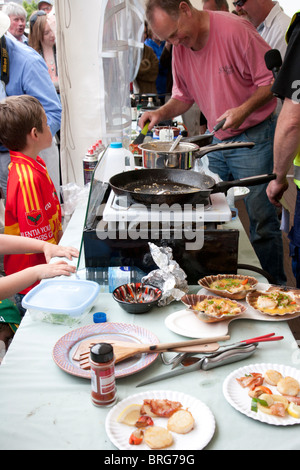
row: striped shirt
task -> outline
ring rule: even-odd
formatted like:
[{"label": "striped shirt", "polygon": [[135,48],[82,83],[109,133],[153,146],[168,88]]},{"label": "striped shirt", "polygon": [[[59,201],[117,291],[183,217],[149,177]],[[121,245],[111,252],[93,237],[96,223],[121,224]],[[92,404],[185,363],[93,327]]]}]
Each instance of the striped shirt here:
[{"label": "striped shirt", "polygon": [[[34,238],[55,244],[59,243],[59,233],[62,229],[61,220],[61,209],[58,197],[54,186],[48,173],[44,161],[39,157],[35,160],[20,153],[11,151],[11,163],[9,166],[9,172],[7,190],[7,196],[5,212],[5,234]],[[45,258],[43,253],[32,253],[34,254],[5,255],[4,260],[4,265],[6,276],[31,266],[46,263]],[[33,286],[31,286],[20,293],[26,294]]]}]

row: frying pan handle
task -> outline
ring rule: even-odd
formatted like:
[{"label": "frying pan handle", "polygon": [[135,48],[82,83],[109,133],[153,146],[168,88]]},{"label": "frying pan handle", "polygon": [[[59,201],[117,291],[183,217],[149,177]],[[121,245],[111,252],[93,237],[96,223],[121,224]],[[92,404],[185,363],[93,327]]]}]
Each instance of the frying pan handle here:
[{"label": "frying pan handle", "polygon": [[255,144],[254,142],[227,142],[225,143],[221,143],[208,145],[203,147],[198,151],[195,153],[194,157],[197,158],[201,158],[205,155],[211,152],[217,151],[224,150],[239,148],[253,148]]},{"label": "frying pan handle", "polygon": [[226,194],[229,189],[233,187],[244,187],[260,185],[261,184],[268,183],[273,180],[276,179],[276,174],[272,173],[268,174],[250,177],[240,179],[226,182],[222,181],[216,184],[213,189],[212,193],[218,192],[222,192]]}]

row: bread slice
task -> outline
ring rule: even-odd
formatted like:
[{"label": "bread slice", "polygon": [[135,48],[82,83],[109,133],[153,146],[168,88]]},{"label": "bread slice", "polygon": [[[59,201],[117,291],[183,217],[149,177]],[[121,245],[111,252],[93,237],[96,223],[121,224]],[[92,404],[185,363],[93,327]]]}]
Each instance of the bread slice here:
[{"label": "bread slice", "polygon": [[148,428],[147,428],[144,433],[144,440],[148,446],[152,449],[162,449],[171,446],[173,442],[173,437],[171,433],[165,428],[158,426],[152,426]]},{"label": "bread slice", "polygon": [[192,415],[189,411],[185,410],[179,410],[173,414],[168,420],[167,426],[168,430],[179,434],[185,434],[189,432],[193,429],[194,425],[194,419]]}]

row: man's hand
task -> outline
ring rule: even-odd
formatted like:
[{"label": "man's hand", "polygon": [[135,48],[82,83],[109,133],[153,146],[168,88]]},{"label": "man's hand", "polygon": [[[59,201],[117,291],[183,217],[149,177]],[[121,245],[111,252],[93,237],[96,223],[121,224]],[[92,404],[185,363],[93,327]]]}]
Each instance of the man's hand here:
[{"label": "man's hand", "polygon": [[271,203],[277,207],[281,207],[281,203],[279,202],[282,197],[284,193],[288,188],[289,184],[286,178],[283,182],[280,182],[275,179],[270,182],[267,188],[267,195]]}]

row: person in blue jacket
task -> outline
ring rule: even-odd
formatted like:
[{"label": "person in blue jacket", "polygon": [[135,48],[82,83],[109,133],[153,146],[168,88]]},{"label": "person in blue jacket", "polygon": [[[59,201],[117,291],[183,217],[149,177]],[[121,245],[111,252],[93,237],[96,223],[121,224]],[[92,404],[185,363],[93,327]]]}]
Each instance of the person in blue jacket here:
[{"label": "person in blue jacket", "polygon": [[[7,96],[28,94],[38,99],[43,106],[46,113],[47,118],[53,137],[57,133],[61,125],[61,103],[49,75],[46,63],[42,57],[33,49],[23,44],[6,37],[5,32],[9,29],[10,23],[9,17],[0,10],[0,72],[1,76],[0,89],[0,101]],[[10,158],[8,150],[0,145],[0,186],[6,196],[6,191],[8,171],[8,166],[10,163]]]},{"label": "person in blue jacket", "polygon": [[152,48],[156,55],[159,62],[159,70],[158,75],[156,81],[156,86],[157,94],[162,104],[166,103],[165,102],[165,98],[167,91],[167,82],[169,71],[169,69],[164,66],[161,62],[161,56],[165,46],[165,41],[160,41],[158,37],[154,35],[154,33],[147,26],[147,37],[144,42],[148,46]]}]

